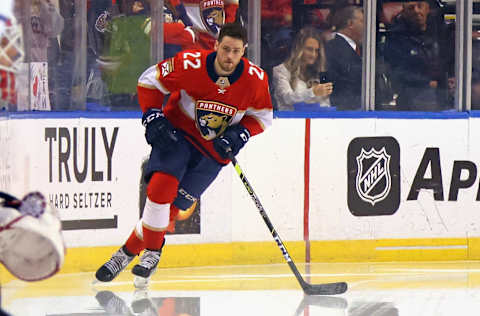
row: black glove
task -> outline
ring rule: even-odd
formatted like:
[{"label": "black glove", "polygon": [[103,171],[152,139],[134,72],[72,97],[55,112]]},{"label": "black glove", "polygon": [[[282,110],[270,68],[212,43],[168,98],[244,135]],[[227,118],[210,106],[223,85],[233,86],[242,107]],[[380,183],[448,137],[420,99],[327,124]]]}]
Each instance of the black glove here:
[{"label": "black glove", "polygon": [[178,141],[178,134],[172,125],[167,119],[164,114],[162,110],[158,109],[149,109],[143,114],[142,119],[142,125],[146,128],[145,133],[145,137],[148,144],[152,145],[156,145],[166,150],[168,149]]},{"label": "black glove", "polygon": [[224,159],[229,159],[237,155],[241,148],[246,144],[250,137],[250,134],[248,130],[240,124],[236,124],[238,125],[229,126],[222,135],[218,137],[213,140],[213,145],[218,154]]},{"label": "black glove", "polygon": [[176,6],[175,5],[175,10],[177,17],[177,18],[181,20],[185,26],[193,26],[193,24],[191,20],[187,14],[185,7],[183,3],[180,4]]}]

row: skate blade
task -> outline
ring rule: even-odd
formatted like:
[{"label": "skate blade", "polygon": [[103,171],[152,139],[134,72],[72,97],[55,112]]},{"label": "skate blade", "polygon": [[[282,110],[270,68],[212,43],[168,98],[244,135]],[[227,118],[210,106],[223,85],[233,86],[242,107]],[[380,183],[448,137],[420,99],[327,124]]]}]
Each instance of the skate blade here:
[{"label": "skate blade", "polygon": [[135,276],[134,279],[134,287],[139,289],[143,289],[148,288],[150,281],[150,277],[146,278],[144,278],[139,276]]}]

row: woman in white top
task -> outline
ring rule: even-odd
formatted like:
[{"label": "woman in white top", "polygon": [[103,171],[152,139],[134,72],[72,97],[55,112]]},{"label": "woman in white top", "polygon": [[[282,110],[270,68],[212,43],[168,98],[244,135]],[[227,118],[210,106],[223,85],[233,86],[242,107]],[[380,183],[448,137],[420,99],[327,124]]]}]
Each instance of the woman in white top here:
[{"label": "woman in white top", "polygon": [[333,85],[331,82],[323,83],[319,76],[326,71],[326,62],[323,41],[319,32],[315,29],[311,27],[307,27],[300,30],[297,36],[289,57],[285,62],[273,68],[273,79],[274,95],[277,102],[277,110],[294,110],[294,103],[303,103],[312,104],[311,109],[314,110],[320,106],[325,107],[330,106],[329,96],[333,90]]}]

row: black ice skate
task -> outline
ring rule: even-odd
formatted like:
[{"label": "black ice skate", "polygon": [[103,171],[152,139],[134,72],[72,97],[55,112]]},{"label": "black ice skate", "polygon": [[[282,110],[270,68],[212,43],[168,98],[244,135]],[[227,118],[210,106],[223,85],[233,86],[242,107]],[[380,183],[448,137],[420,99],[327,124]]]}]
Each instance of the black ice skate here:
[{"label": "black ice skate", "polygon": [[122,247],[115,253],[112,256],[107,262],[98,269],[95,275],[98,281],[107,282],[111,281],[134,259],[135,255],[131,256],[126,254]]},{"label": "black ice skate", "polygon": [[132,273],[137,276],[144,278],[149,278],[153,273],[155,271],[160,259],[161,254],[161,250],[152,250],[146,249],[140,259],[140,263],[134,266],[132,270]]}]

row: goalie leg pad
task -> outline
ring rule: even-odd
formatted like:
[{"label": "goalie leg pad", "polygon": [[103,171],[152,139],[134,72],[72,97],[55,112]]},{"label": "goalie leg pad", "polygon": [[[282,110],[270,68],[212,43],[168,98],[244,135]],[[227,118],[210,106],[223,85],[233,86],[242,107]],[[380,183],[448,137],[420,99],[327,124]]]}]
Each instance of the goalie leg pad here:
[{"label": "goalie leg pad", "polygon": [[[42,214],[38,218],[27,215],[21,215],[16,209],[0,207],[2,222],[2,226],[0,230],[0,260],[11,273],[21,280],[30,281],[35,281],[45,279],[56,273],[60,268],[64,262],[65,248],[61,232],[61,224],[59,219],[52,212],[48,211]],[[8,224],[3,221],[6,217],[11,219]]]}]

